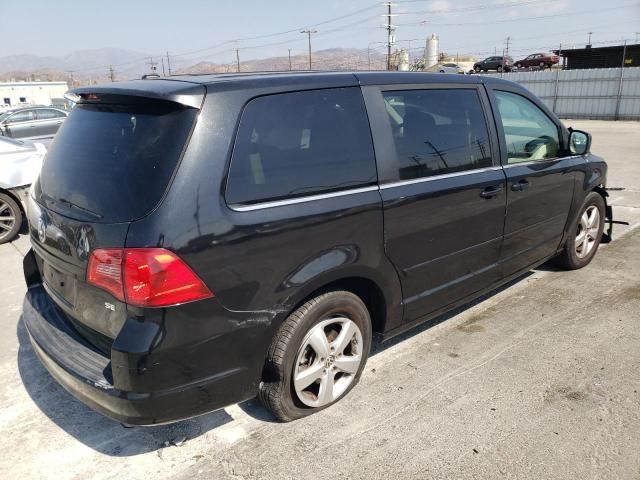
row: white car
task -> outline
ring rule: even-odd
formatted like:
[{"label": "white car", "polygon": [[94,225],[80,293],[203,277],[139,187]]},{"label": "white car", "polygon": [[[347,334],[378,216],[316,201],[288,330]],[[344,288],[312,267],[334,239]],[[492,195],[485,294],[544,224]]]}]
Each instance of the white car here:
[{"label": "white car", "polygon": [[448,73],[465,74],[464,68],[459,65],[455,63],[443,63],[435,66],[433,70],[440,73]]},{"label": "white car", "polygon": [[0,244],[11,241],[18,233],[22,225],[24,208],[23,203],[27,197],[30,185],[35,181],[39,174],[46,151],[44,144],[22,141],[0,136]]}]

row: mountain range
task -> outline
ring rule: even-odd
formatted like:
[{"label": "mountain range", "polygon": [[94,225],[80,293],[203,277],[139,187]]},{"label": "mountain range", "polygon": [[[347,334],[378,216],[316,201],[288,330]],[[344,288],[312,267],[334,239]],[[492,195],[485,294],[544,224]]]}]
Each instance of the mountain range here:
[{"label": "mountain range", "polygon": [[[75,85],[106,82],[110,80],[109,66],[113,66],[113,74],[116,81],[137,78],[150,71],[151,55],[142,52],[113,48],[104,48],[91,50],[79,50],[63,56],[42,56],[22,54],[0,57],[0,81],[40,80],[42,81],[69,80],[72,74]],[[353,48],[333,48],[312,52],[312,69],[317,70],[333,70],[382,69],[385,65],[385,56],[378,51]],[[291,65],[287,56],[282,56],[257,59],[245,59],[241,49],[240,54],[240,70],[244,72],[257,71],[304,70],[309,69],[308,54],[291,55]],[[237,63],[227,64],[204,61],[195,62],[183,57],[171,57],[172,73],[212,73],[233,72],[237,70]],[[159,57],[155,57],[157,73],[162,74],[162,63]]]}]

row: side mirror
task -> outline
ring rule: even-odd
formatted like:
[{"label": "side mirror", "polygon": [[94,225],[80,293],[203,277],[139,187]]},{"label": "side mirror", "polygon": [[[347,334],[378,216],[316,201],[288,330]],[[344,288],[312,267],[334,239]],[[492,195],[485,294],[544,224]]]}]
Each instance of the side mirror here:
[{"label": "side mirror", "polygon": [[578,130],[569,129],[570,134],[569,137],[569,148],[571,153],[577,155],[584,155],[590,151],[591,141],[592,139],[590,134],[586,132]]}]

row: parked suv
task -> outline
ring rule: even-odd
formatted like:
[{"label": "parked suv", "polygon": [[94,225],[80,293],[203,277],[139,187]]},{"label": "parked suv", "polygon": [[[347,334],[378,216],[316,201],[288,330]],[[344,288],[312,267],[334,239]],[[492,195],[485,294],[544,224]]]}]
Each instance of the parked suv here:
[{"label": "parked suv", "polygon": [[525,68],[531,68],[535,67],[540,69],[549,68],[558,63],[560,58],[557,55],[549,53],[536,53],[528,56],[523,59],[516,62],[514,67],[518,69]]},{"label": "parked suv", "polygon": [[28,212],[32,248],[23,262],[27,285],[23,318],[35,352],[52,375],[71,393],[96,410],[127,424],[157,424],[192,416],[258,395],[279,420],[293,420],[330,406],[347,394],[359,382],[375,332],[384,340],[481,295],[553,257],[569,270],[586,266],[595,254],[611,211],[606,202],[606,163],[589,152],[590,135],[566,129],[550,110],[523,87],[499,79],[414,73],[366,73],[356,72],[186,76],[175,79],[143,80],[77,89],[78,103],[54,140],[30,198]]},{"label": "parked suv", "polygon": [[496,70],[497,72],[508,71],[512,70],[513,66],[513,61],[512,57],[508,56],[493,56],[485,59],[474,64],[473,69],[476,73],[485,72],[492,70]]},{"label": "parked suv", "polygon": [[52,137],[57,131],[62,123],[68,115],[67,111],[52,107],[30,107],[8,110],[0,115],[0,135],[15,138],[29,138],[33,139],[37,138]]}]

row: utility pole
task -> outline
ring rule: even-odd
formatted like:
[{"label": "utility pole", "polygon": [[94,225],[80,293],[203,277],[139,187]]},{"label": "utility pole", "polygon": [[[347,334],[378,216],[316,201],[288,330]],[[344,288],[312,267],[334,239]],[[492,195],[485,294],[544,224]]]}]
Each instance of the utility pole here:
[{"label": "utility pole", "polygon": [[167,64],[169,76],[171,76],[172,72],[171,73],[171,69],[169,53],[168,51],[166,52]]},{"label": "utility pole", "polygon": [[588,34],[588,41],[587,45],[590,46],[592,45],[591,40],[593,32],[589,31]]},{"label": "utility pole", "polygon": [[386,14],[387,20],[387,24],[383,26],[387,29],[387,71],[391,69],[391,47],[393,43],[393,32],[395,29],[391,22],[392,14],[392,8],[393,4],[389,1],[384,4],[387,8],[387,12]]},{"label": "utility pole", "polygon": [[309,66],[309,70],[312,70],[312,59],[311,38],[311,34],[316,33],[317,33],[317,30],[303,30],[299,32],[308,35],[308,46]]},{"label": "utility pole", "polygon": [[506,38],[506,42],[505,55],[508,56],[509,54],[510,37],[509,36]]},{"label": "utility pole", "polygon": [[75,87],[74,86],[74,80],[73,76],[74,70],[67,70],[66,72],[68,73],[70,78],[71,88]]},{"label": "utility pole", "polygon": [[289,67],[289,71],[293,70],[292,69],[291,51],[291,49],[288,49],[288,57]]},{"label": "utility pole", "polygon": [[240,72],[240,66],[239,49],[237,48],[235,49],[236,55],[236,72]]},{"label": "utility pole", "polygon": [[155,62],[152,56],[148,62],[145,62],[145,63],[150,66],[150,71],[153,75],[154,74],[157,72],[157,68],[158,62]]},{"label": "utility pole", "polygon": [[109,66],[109,77],[111,81],[111,82],[115,82],[115,72],[113,66]]}]

